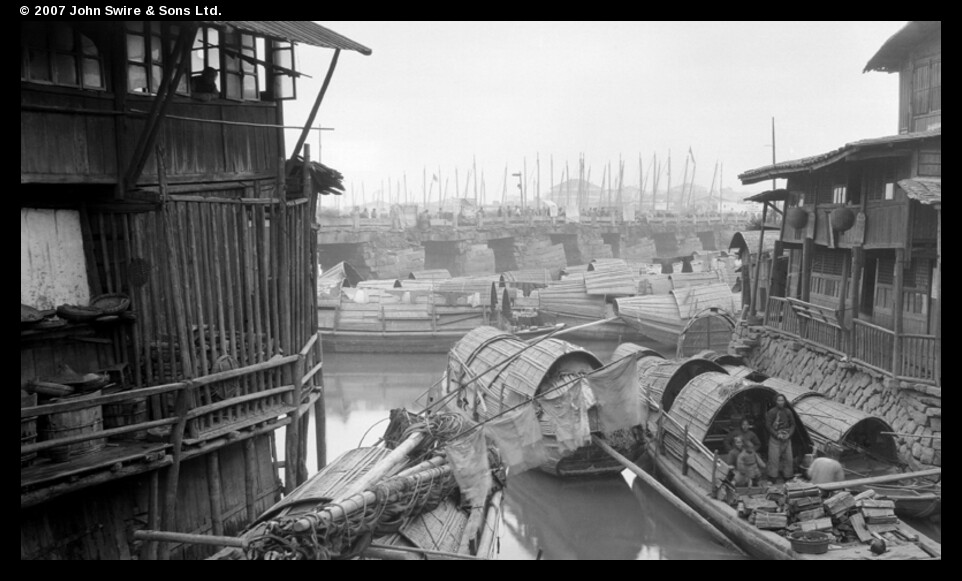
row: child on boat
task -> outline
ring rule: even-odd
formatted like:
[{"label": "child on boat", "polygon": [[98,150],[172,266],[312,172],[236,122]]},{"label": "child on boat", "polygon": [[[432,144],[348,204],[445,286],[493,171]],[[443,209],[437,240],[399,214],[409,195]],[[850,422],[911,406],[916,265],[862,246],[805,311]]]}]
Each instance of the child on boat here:
[{"label": "child on boat", "polygon": [[740,487],[749,486],[758,486],[763,471],[767,466],[757,453],[754,444],[750,442],[743,442],[743,448],[737,459],[735,479],[735,485]]}]

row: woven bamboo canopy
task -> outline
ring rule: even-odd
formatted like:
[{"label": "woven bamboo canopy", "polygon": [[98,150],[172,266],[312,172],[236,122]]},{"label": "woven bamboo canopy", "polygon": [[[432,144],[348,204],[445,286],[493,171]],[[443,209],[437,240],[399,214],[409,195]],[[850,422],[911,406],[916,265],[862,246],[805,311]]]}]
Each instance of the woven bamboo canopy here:
[{"label": "woven bamboo canopy", "polygon": [[803,398],[794,405],[796,411],[816,440],[825,440],[839,445],[848,450],[864,450],[881,459],[895,463],[899,462],[895,437],[881,433],[895,431],[890,424],[880,418],[822,396]]},{"label": "woven bamboo canopy", "polygon": [[615,350],[611,358],[612,362],[620,360],[630,355],[638,354],[639,365],[641,365],[641,361],[647,358],[652,358],[652,361],[662,361],[666,358],[656,351],[633,343],[621,343]]},{"label": "woven bamboo canopy", "polygon": [[[675,400],[670,413],[678,422],[687,427],[690,435],[703,443],[708,436],[720,431],[713,425],[720,420],[726,420],[735,415],[733,411],[744,401],[749,401],[766,409],[772,408],[779,393],[771,387],[734,378],[726,374],[709,372],[695,377],[682,389]],[[792,439],[797,456],[812,449],[811,437],[795,410],[789,406],[796,418],[796,429]]]},{"label": "woven bamboo canopy", "polygon": [[[531,345],[511,335],[490,327],[479,327],[469,333],[456,344],[452,351],[454,355],[449,376],[455,387],[464,384],[475,377],[482,377],[474,384],[483,397],[484,404],[478,412],[481,419],[495,416],[503,409],[510,408],[531,400],[542,391],[550,389],[552,384],[560,375],[590,371],[602,367],[602,362],[591,353],[570,343],[556,339],[547,339]],[[502,365],[508,358],[512,361]]]},{"label": "woven bamboo canopy", "polygon": [[702,359],[691,359],[681,362],[668,361],[655,363],[644,366],[639,361],[639,384],[642,394],[646,394],[665,411],[670,411],[678,395],[691,380],[705,373],[717,373],[728,377],[726,370],[716,363]]},{"label": "woven bamboo canopy", "polygon": [[822,396],[818,392],[805,388],[797,384],[793,383],[777,378],[769,378],[761,382],[765,385],[771,387],[787,398],[790,404],[795,405],[802,399],[815,396]]},{"label": "woven bamboo canopy", "polygon": [[749,367],[742,365],[722,365],[732,378],[745,379],[752,382],[761,383],[768,379],[768,376]]}]

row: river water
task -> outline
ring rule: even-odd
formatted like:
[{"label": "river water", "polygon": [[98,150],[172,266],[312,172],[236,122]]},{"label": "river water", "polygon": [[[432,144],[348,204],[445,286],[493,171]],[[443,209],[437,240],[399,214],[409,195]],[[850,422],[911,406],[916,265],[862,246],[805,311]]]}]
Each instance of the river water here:
[{"label": "river water", "polygon": [[[533,471],[512,478],[507,487],[501,542],[500,560],[730,560],[742,558],[720,545],[693,522],[629,473],[600,479],[563,480]],[[386,355],[326,354],[324,378],[326,387],[328,460],[332,460],[354,447],[374,445],[383,433],[390,410],[400,408],[419,411],[424,405],[419,400],[444,371],[447,355]],[[617,344],[606,342],[580,342],[603,361],[607,361]],[[309,468],[311,475],[317,471],[312,424],[309,439]],[[912,523],[934,538],[940,539],[940,525]],[[671,346],[646,345],[668,356],[674,355]]]},{"label": "river water", "polygon": [[[501,560],[604,560],[734,559],[738,557],[715,542],[696,525],[628,473],[601,479],[563,480],[534,471],[511,478],[507,488],[500,554]],[[424,405],[417,401],[444,371],[447,355],[378,355],[326,354],[324,378],[326,387],[328,459],[333,460],[343,453],[358,446],[375,444],[382,433],[390,410],[403,407],[413,411]],[[606,362],[616,345],[612,343],[585,343],[586,347]],[[316,456],[310,436],[309,468],[312,475],[316,470]],[[668,356],[672,354],[669,347],[650,345]]]}]

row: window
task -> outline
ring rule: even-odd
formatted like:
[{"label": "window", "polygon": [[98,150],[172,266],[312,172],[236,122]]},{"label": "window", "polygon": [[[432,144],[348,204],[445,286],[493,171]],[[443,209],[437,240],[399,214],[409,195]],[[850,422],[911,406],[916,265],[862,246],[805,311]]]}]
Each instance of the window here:
[{"label": "window", "polygon": [[67,23],[60,22],[49,25],[37,22],[26,22],[22,24],[21,35],[22,55],[21,64],[21,80],[39,83],[96,90],[105,90],[102,56],[94,40]]},{"label": "window", "polygon": [[[217,29],[211,28],[201,28],[198,29],[192,49],[191,69],[196,78],[206,68],[212,68],[220,71],[221,67],[220,33]],[[220,81],[219,74],[215,83],[219,92],[221,88]]]},{"label": "window", "polygon": [[920,61],[916,63],[913,86],[913,115],[923,115],[941,110],[941,58]]},{"label": "window", "polygon": [[295,66],[295,56],[293,44],[289,42],[273,41],[271,45],[271,54],[273,85],[273,100],[296,99]]},{"label": "window", "polygon": [[847,201],[847,190],[846,186],[835,186],[833,193],[833,204],[845,204]]},{"label": "window", "polygon": [[871,164],[865,168],[862,185],[865,194],[869,201],[890,201],[895,200],[896,188],[899,172],[894,160],[886,162],[879,162]]},{"label": "window", "polygon": [[233,32],[224,34],[224,70],[225,94],[227,98],[238,100],[259,100],[259,88],[257,74],[257,46],[253,35]]},{"label": "window", "polygon": [[921,176],[936,177],[941,177],[941,150],[923,150],[919,152],[918,167],[918,174]]},{"label": "window", "polygon": [[[141,21],[126,22],[127,80],[127,90],[132,93],[147,94],[155,94],[159,91],[163,76],[164,60],[173,53],[180,30],[180,26],[173,24],[165,24],[158,21],[147,22]],[[175,92],[187,95],[187,81],[183,77]]]}]

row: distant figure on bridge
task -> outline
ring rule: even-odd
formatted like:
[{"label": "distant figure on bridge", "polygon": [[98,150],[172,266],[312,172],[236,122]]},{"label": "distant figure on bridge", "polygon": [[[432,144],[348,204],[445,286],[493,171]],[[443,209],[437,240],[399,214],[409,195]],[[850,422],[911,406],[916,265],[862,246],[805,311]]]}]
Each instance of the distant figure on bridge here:
[{"label": "distant figure on bridge", "polygon": [[477,214],[476,213],[477,219],[477,224],[478,228],[483,228],[484,224],[485,213],[483,208],[479,208]]},{"label": "distant figure on bridge", "polygon": [[377,210],[375,207],[371,212],[371,218],[372,220],[376,220],[378,216],[377,215]]},{"label": "distant figure on bridge", "polygon": [[364,209],[361,213],[361,218],[365,220],[369,219],[370,215],[368,210],[369,209],[365,208]]}]

